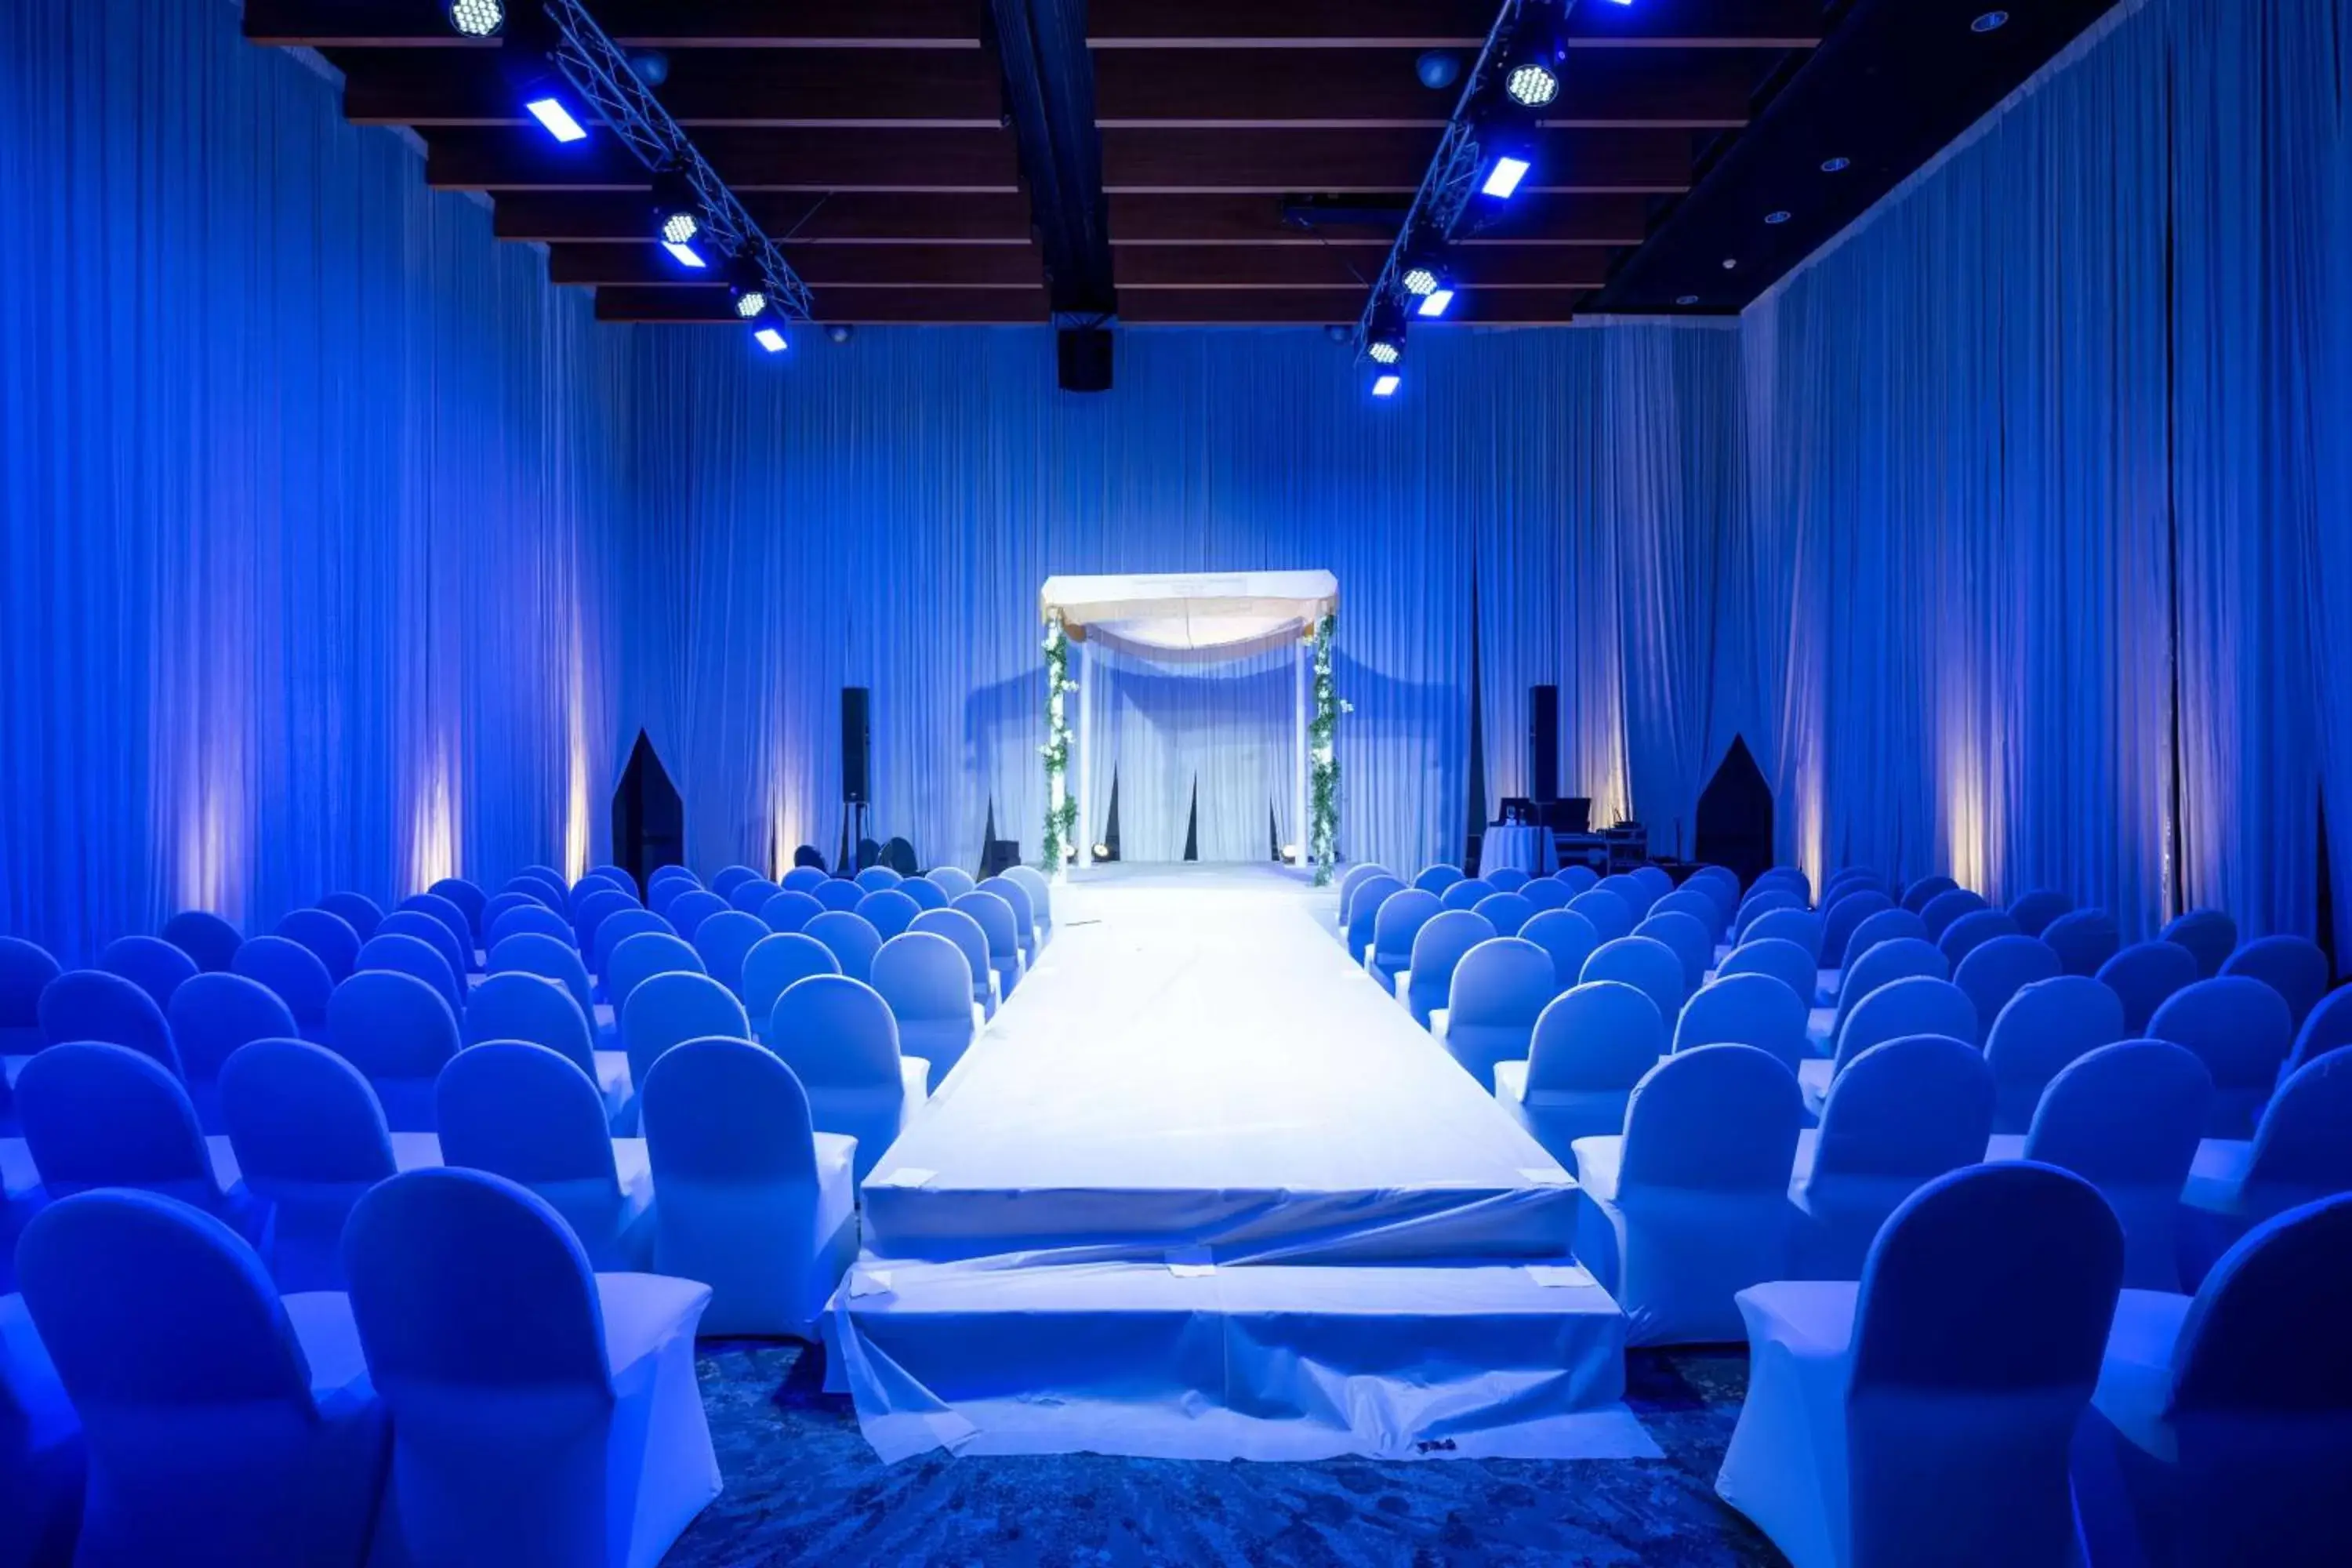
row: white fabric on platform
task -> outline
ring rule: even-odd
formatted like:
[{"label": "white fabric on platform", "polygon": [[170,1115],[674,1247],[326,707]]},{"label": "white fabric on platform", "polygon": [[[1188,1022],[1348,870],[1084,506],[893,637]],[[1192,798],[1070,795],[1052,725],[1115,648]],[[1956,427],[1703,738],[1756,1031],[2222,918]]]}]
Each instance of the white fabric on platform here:
[{"label": "white fabric on platform", "polygon": [[1352,1452],[1411,1458],[1421,1440],[1444,1436],[1457,1453],[1622,1454],[1647,1449],[1614,1405],[1622,1375],[1622,1317],[1566,1255],[1577,1198],[1570,1178],[1328,939],[1330,897],[1273,868],[1120,868],[1077,873],[1064,889],[1056,960],[1007,1002],[939,1100],[906,1131],[865,1187],[867,1250],[832,1302],[828,1368],[855,1396],[866,1436],[888,1458],[942,1444],[968,1452],[1092,1450],[1210,1458],[1294,1458]]},{"label": "white fabric on platform", "polygon": [[1259,640],[1287,631],[1301,635],[1337,607],[1338,583],[1328,571],[1217,574],[1156,574],[1048,577],[1040,592],[1041,616],[1060,613],[1070,637],[1082,642],[1097,626],[1128,643],[1166,649],[1207,649]]}]

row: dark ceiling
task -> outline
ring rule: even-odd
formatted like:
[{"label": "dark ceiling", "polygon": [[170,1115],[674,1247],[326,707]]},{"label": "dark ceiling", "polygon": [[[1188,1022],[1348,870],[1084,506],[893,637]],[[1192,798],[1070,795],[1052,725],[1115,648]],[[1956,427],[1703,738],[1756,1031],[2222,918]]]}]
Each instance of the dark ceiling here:
[{"label": "dark ceiling", "polygon": [[[1423,50],[1453,50],[1466,67],[1494,21],[1496,0],[584,0],[590,13],[625,47],[664,50],[670,70],[656,94],[811,286],[819,320],[855,322],[1018,322],[1109,303],[1125,324],[1353,323],[1401,213],[1419,183],[1459,89],[1424,89],[1414,68]],[[1566,85],[1540,138],[1538,167],[1504,221],[1459,255],[1462,322],[1553,324],[1582,310],[1724,312],[1740,308],[2012,89],[2108,6],[2112,0],[2011,0],[2006,26],[1972,31],[1989,0],[1585,0],[1572,10]],[[488,195],[501,237],[545,242],[554,281],[595,288],[598,315],[613,321],[731,321],[724,288],[685,283],[649,238],[650,178],[609,132],[559,148],[519,112],[488,47],[452,34],[434,0],[246,0],[246,34],[256,42],[314,47],[344,74],[351,121],[413,127],[426,143],[429,184]],[[1106,239],[1112,300],[1094,278]]]}]

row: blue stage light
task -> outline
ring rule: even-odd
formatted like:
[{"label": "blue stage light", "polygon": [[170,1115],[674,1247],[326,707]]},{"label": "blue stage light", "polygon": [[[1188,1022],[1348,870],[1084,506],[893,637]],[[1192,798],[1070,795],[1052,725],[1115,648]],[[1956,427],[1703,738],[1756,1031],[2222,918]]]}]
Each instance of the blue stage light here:
[{"label": "blue stage light", "polygon": [[1431,318],[1442,317],[1454,298],[1454,291],[1449,288],[1438,288],[1422,297],[1417,312],[1421,317]]},{"label": "blue stage light", "polygon": [[1531,164],[1526,160],[1507,154],[1496,157],[1481,186],[1482,194],[1498,199],[1507,199],[1514,194],[1526,175],[1530,172]]},{"label": "blue stage light", "polygon": [[585,139],[587,133],[561,99],[551,95],[544,95],[527,101],[523,107],[560,142],[570,143]]},{"label": "blue stage light", "polygon": [[1401,376],[1395,374],[1384,374],[1375,378],[1371,389],[1373,395],[1385,398],[1393,395],[1401,384]]},{"label": "blue stage light", "polygon": [[787,346],[787,342],[782,332],[772,326],[760,328],[753,335],[756,342],[770,353],[782,353]]}]

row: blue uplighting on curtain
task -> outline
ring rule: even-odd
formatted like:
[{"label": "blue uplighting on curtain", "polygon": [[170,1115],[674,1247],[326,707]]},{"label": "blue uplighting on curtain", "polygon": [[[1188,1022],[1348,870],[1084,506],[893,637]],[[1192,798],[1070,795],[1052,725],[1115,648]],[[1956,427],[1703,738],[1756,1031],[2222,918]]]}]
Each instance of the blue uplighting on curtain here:
[{"label": "blue uplighting on curtain", "polygon": [[114,0],[0,9],[0,206],[12,216],[0,275],[0,924],[77,958],[186,905],[210,907],[257,930],[336,885],[391,898],[454,870],[500,876],[530,860],[583,863],[603,841],[618,734],[607,583],[622,508],[625,342],[594,327],[586,296],[551,292],[536,255],[495,242],[481,205],[425,189],[419,156],[392,135],[343,123],[338,86],[291,56],[243,42],[236,7],[216,0]]},{"label": "blue uplighting on curtain", "polygon": [[[1043,813],[1038,588],[1050,574],[1329,568],[1340,583],[1339,687],[1355,710],[1340,723],[1345,853],[1412,866],[1461,855],[1467,754],[1473,571],[1483,581],[1489,736],[1521,730],[1528,680],[1566,679],[1577,737],[1570,771],[1611,801],[1655,798],[1662,817],[1683,814],[1703,779],[1704,623],[1685,612],[1708,597],[1708,531],[1737,507],[1737,337],[1722,330],[1630,326],[1586,331],[1422,335],[1407,394],[1372,405],[1321,331],[1134,331],[1122,336],[1117,392],[1089,398],[1055,391],[1050,336],[1030,329],[866,331],[845,346],[814,342],[787,376],[756,362],[731,334],[648,329],[639,336],[645,510],[677,553],[668,607],[653,618],[646,657],[680,658],[681,675],[652,731],[688,799],[689,853],[710,863],[839,843],[837,689],[846,683],[873,688],[877,829],[908,834],[924,856],[976,863],[986,817],[1034,855]],[[1140,795],[1122,794],[1122,832],[1143,835]]]},{"label": "blue uplighting on curtain", "polygon": [[2340,542],[2342,487],[2320,483],[2315,448],[2343,445],[2352,405],[2319,372],[2322,308],[2352,293],[2345,249],[2325,245],[2332,171],[2343,167],[2344,13],[2326,0],[2154,0],[2118,17],[1969,141],[1749,311],[1743,324],[1750,498],[1716,667],[1715,733],[1743,730],[1777,787],[1784,847],[1815,868],[1863,860],[1906,877],[1942,869],[2000,900],[2045,884],[2112,907],[2129,932],[2145,932],[2183,903],[2228,907],[2250,931],[2311,929],[2320,733],[2343,758],[2343,727],[2314,692],[2346,690],[2343,639],[2313,637],[2314,615],[2347,604]]}]

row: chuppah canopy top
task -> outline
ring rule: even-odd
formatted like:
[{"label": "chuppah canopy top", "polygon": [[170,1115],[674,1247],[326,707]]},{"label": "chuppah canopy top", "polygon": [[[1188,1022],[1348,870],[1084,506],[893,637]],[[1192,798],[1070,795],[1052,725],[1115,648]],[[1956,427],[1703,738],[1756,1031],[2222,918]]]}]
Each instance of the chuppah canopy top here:
[{"label": "chuppah canopy top", "polygon": [[1326,570],[1225,574],[1172,574],[1049,577],[1041,589],[1041,616],[1049,620],[1058,612],[1068,637],[1083,643],[1091,630],[1105,633],[1117,641],[1148,649],[1202,650],[1264,642],[1286,634],[1307,640],[1323,616],[1337,612],[1337,579]]}]

